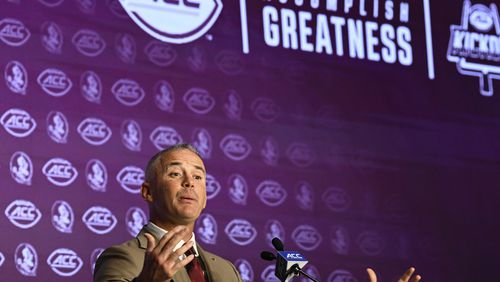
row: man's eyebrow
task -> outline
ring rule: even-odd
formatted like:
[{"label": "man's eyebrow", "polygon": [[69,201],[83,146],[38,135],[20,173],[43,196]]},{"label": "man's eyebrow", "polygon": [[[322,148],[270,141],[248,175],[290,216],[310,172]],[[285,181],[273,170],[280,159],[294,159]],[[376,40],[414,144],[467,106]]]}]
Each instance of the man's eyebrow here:
[{"label": "man's eyebrow", "polygon": [[[174,162],[176,161],[172,162],[171,162],[167,164],[166,168],[168,168],[172,166],[180,166],[184,163],[178,162]],[[204,171],[203,167],[196,165],[194,165],[195,168],[202,171],[205,175],[206,174],[205,169]]]}]

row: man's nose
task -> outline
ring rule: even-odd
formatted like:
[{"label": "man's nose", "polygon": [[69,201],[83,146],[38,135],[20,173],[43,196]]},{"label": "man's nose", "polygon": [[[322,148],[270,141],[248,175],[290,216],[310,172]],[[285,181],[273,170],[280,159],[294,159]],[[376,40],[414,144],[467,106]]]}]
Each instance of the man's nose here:
[{"label": "man's nose", "polygon": [[194,187],[194,183],[190,177],[189,176],[185,176],[183,180],[182,186],[186,188]]}]

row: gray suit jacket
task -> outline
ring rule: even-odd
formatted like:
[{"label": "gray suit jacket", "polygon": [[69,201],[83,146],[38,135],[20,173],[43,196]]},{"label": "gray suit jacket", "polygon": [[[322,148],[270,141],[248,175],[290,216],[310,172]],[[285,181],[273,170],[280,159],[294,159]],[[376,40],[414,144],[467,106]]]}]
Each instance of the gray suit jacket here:
[{"label": "gray suit jacket", "polygon": [[[143,228],[137,237],[122,244],[113,246],[107,249],[101,254],[96,262],[93,281],[98,282],[124,281],[129,282],[138,276],[142,270],[147,243],[147,239],[144,235],[147,229]],[[220,257],[204,250],[197,244],[198,251],[202,259],[205,264],[208,275],[209,282],[217,282],[221,281],[226,282],[242,282],[240,275],[232,263]],[[190,282],[190,279],[184,267],[177,272],[171,281],[180,282]]]}]

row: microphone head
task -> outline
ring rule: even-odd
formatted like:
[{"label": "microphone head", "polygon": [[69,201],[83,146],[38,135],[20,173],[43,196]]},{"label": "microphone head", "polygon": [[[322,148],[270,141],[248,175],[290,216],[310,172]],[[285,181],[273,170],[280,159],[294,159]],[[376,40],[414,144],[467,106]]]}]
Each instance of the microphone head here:
[{"label": "microphone head", "polygon": [[278,252],[279,251],[284,251],[284,247],[283,243],[278,237],[274,237],[272,240],[272,244]]},{"label": "microphone head", "polygon": [[276,259],[276,257],[273,253],[266,251],[262,251],[260,255],[263,260],[272,261]]}]

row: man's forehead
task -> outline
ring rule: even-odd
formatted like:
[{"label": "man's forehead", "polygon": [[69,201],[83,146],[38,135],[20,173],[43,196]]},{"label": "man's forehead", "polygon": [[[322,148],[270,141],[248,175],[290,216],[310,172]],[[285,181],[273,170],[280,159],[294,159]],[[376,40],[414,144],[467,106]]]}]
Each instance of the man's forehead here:
[{"label": "man's forehead", "polygon": [[185,149],[181,149],[173,151],[167,152],[161,156],[161,161],[164,167],[175,166],[180,166],[185,165],[192,166],[201,170],[205,171],[204,164],[200,157],[193,152],[189,150]]}]

